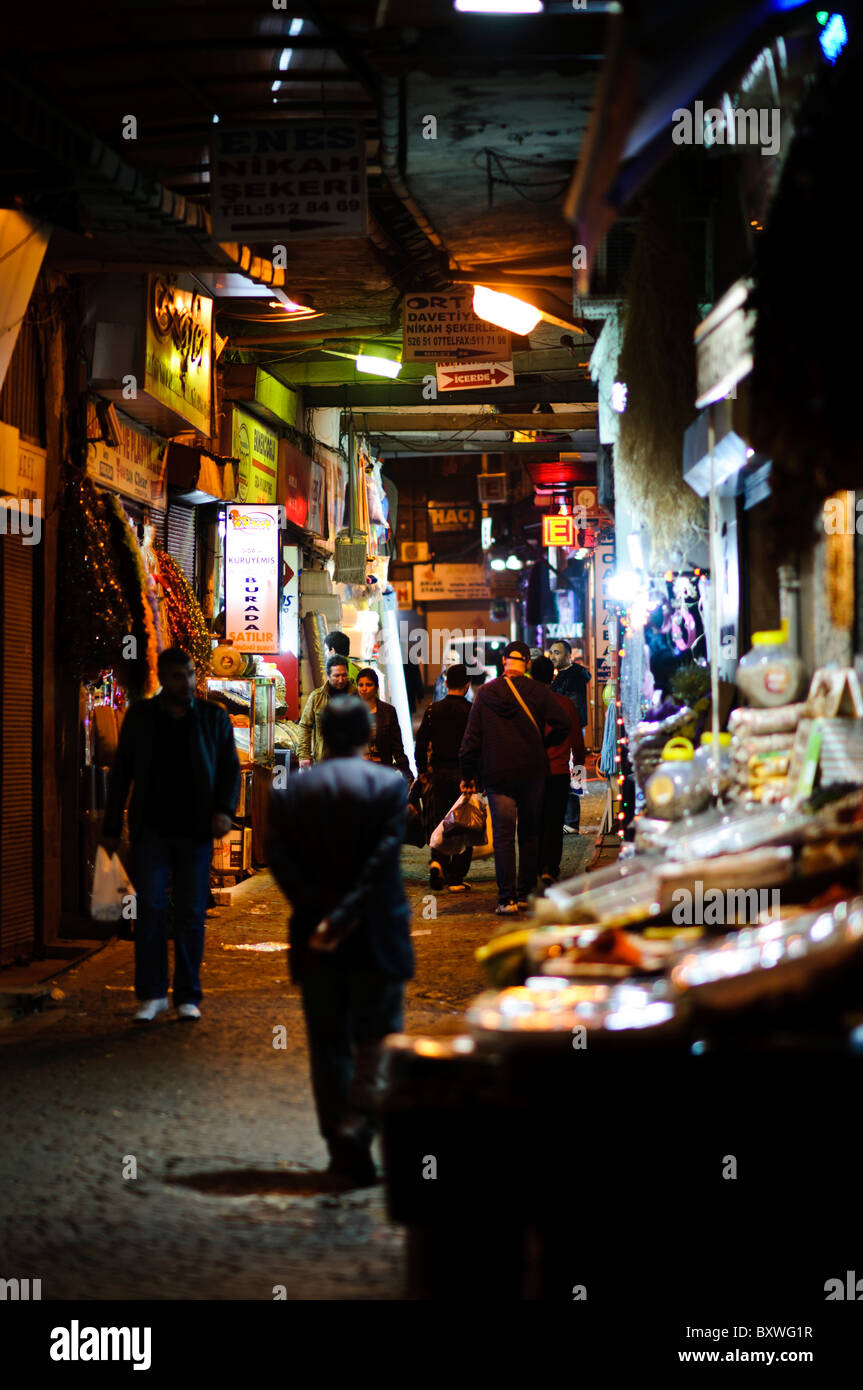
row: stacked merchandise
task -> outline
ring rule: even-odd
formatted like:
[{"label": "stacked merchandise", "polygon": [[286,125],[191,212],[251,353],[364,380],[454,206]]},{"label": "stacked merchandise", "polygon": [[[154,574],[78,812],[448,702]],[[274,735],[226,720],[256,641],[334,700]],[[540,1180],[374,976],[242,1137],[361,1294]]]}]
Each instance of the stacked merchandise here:
[{"label": "stacked merchandise", "polygon": [[734,773],[730,793],[732,799],[745,803],[775,804],[782,801],[791,791],[790,774],[792,754],[797,728],[806,711],[806,705],[801,703],[773,708],[760,709],[747,707],[734,710],[729,717],[729,730],[732,736],[732,757]]}]

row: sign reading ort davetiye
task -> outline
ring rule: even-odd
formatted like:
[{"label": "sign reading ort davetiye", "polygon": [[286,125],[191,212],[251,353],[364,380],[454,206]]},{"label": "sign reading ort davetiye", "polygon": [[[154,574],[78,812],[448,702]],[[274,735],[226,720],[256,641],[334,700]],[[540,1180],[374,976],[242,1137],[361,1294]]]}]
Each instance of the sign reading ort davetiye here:
[{"label": "sign reading ort davetiye", "polygon": [[226,637],[240,652],[272,654],[279,651],[279,507],[230,505],[227,509],[225,546],[226,558]]},{"label": "sign reading ort davetiye", "polygon": [[366,233],[366,134],[359,122],[337,119],[313,122],[281,121],[241,124],[219,124],[212,129],[210,156],[212,234],[219,240],[274,240],[331,237],[363,237]]}]

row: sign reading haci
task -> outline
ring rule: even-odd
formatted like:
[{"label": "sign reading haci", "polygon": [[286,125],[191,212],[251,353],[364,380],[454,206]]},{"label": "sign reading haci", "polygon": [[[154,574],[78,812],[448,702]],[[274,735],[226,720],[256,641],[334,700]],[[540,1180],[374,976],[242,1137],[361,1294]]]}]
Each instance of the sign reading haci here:
[{"label": "sign reading haci", "polygon": [[316,239],[323,237],[363,237],[366,233],[366,157],[364,128],[358,122],[336,119],[316,122],[282,121],[234,125],[218,124],[211,133],[211,208],[213,235],[219,240]]},{"label": "sign reading haci", "polygon": [[230,504],[227,509],[226,541],[226,637],[239,652],[275,654],[279,651],[279,507],[249,506]]}]

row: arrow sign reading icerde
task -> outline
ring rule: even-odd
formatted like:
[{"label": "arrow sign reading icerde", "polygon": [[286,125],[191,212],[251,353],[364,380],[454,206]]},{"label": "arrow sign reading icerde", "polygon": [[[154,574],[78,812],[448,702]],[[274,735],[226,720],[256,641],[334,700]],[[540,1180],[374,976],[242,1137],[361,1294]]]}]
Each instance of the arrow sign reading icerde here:
[{"label": "arrow sign reading icerde", "polygon": [[514,374],[512,362],[468,363],[450,364],[438,363],[436,367],[437,385],[439,391],[447,391],[490,388],[502,388],[514,385]]}]

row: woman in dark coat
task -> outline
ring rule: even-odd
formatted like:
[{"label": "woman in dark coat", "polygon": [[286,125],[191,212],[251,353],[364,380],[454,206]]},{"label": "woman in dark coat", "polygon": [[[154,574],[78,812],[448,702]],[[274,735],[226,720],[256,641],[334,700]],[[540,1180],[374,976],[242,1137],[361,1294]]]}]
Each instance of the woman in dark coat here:
[{"label": "woman in dark coat", "polygon": [[409,764],[404,751],[401,731],[395,707],[379,699],[379,680],[377,672],[371,668],[364,668],[357,675],[357,692],[366,704],[372,723],[371,739],[367,756],[369,760],[397,768],[408,780],[413,780]]}]

